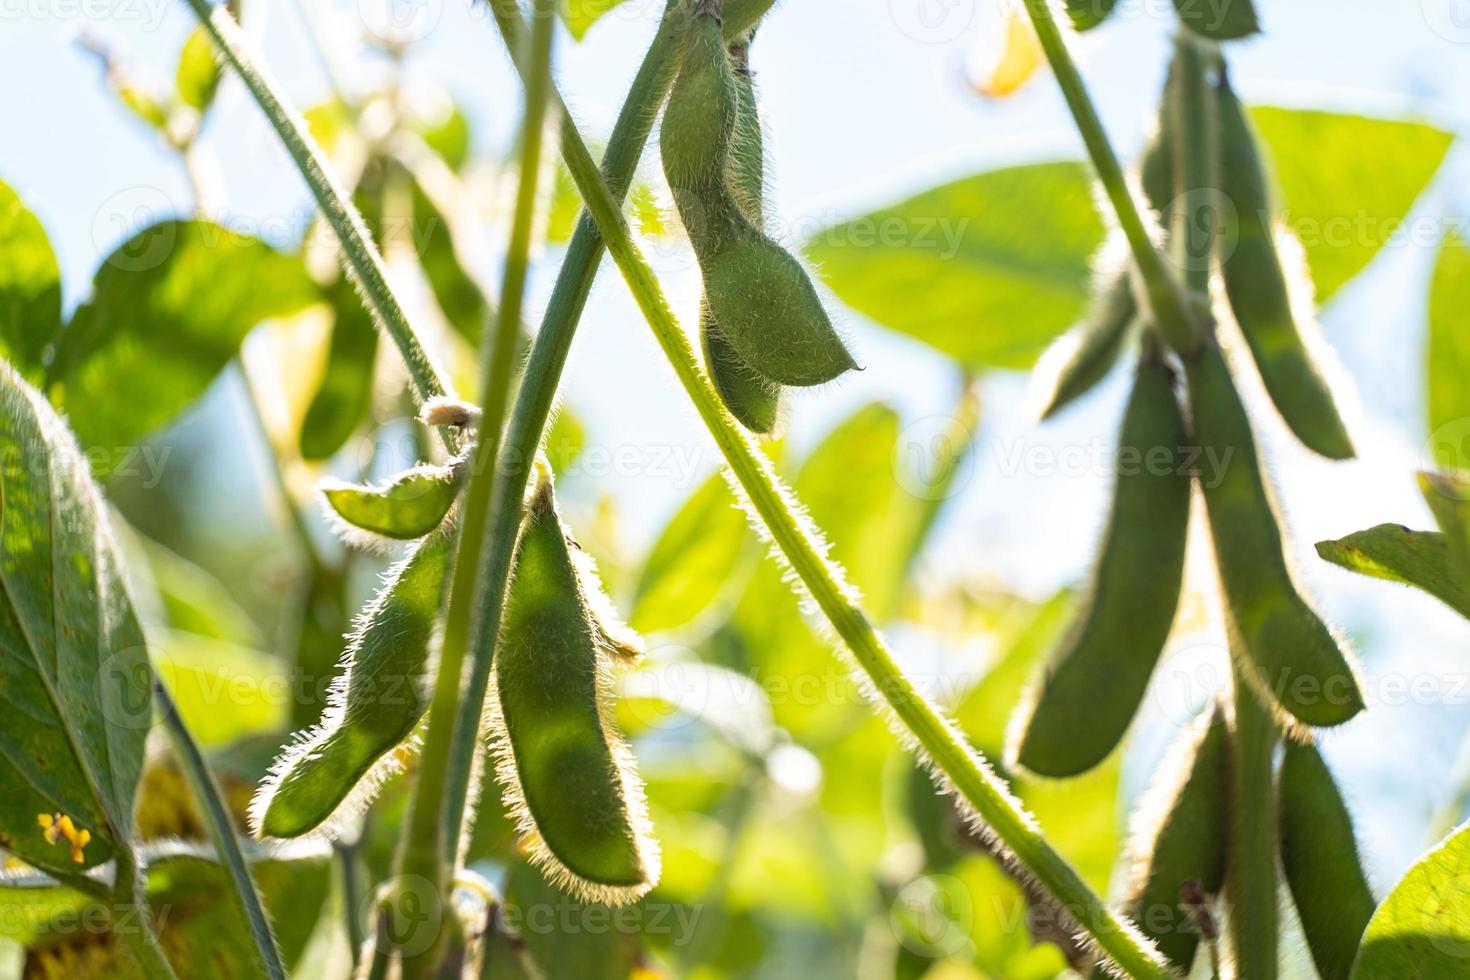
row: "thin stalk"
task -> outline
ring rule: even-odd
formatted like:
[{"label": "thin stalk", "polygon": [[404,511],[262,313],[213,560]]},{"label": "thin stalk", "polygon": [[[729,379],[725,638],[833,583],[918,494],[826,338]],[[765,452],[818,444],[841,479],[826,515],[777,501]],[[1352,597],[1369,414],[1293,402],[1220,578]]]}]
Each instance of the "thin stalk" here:
[{"label": "thin stalk", "polygon": [[460,556],[455,565],[436,685],[431,705],[402,871],[435,882],[441,895],[446,894],[455,863],[461,826],[471,779],[445,781],[446,773],[471,773],[479,742],[478,708],[474,719],[460,720],[460,689],[472,615],[485,558],[483,546],[504,423],[511,398],[512,377],[528,274],[544,133],[551,85],[551,63],[556,11],[553,0],[535,0],[522,128],[518,189],[498,311],[492,334],[483,346],[480,437],[474,451],[460,535]]},{"label": "thin stalk", "polygon": [[132,922],[121,924],[118,930],[141,971],[148,980],[176,980],[176,974],[163,952],[152,924],[152,913],[146,898],[146,891],[135,854],[129,842],[121,842],[115,858],[114,902],[133,910]]},{"label": "thin stalk", "polygon": [[366,937],[362,916],[363,900],[364,895],[359,867],[358,852],[360,845],[337,842],[333,848],[341,875],[342,911],[349,949],[350,960],[355,970],[360,960]]},{"label": "thin stalk", "polygon": [[165,728],[196,799],[204,809],[206,821],[218,855],[228,872],[246,917],[251,935],[269,980],[285,980],[287,974],[275,942],[268,919],[219,788],[200,748],[185,724],[164,682],[155,674],[154,695]]},{"label": "thin stalk", "polygon": [[1070,54],[1051,7],[1051,0],[1025,0],[1025,5],[1044,52],[1056,78],[1097,173],[1128,242],[1132,256],[1142,278],[1157,327],[1176,351],[1184,355],[1196,349],[1201,335],[1184,296],[1156,246],[1077,67]]},{"label": "thin stalk", "polygon": [[[689,340],[676,321],[650,266],[635,244],[627,220],[573,127],[564,127],[563,156],[586,205],[664,353],[780,555],[789,564],[901,726],[918,742],[944,780],[953,785],[1016,860],[1072,915],[1110,959],[1134,978],[1163,978],[1173,975],[1164,958],[1124,919],[1110,909],[1051,846],[1006,786],[904,674],[845,582],[841,570],[829,560],[790,492],[781,484],[766,457],[752,445],[704,375]],[[518,56],[521,23],[497,14],[497,20],[514,59]]]},{"label": "thin stalk", "polygon": [[300,115],[286,105],[273,79],[251,54],[249,42],[224,4],[211,7],[207,0],[186,0],[221,54],[241,78],[292,157],[340,242],[345,272],[351,276],[374,319],[398,347],[420,401],[447,395],[448,389],[422,345],[415,330],[388,283],[385,266],[360,215],[329,170],[325,156],[310,135]]},{"label": "thin stalk", "polygon": [[1245,678],[1237,672],[1235,676],[1234,714],[1230,760],[1231,802],[1225,894],[1228,904],[1229,939],[1235,976],[1252,980],[1275,980],[1278,974],[1278,915],[1276,871],[1276,807],[1274,800],[1273,758],[1278,737],[1273,719]]}]

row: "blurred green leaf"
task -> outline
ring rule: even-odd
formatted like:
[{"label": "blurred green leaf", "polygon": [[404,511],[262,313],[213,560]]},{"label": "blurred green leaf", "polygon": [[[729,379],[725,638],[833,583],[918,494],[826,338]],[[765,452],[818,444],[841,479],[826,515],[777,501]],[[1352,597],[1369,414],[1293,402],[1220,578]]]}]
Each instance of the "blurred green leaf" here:
[{"label": "blurred green leaf", "polygon": [[460,171],[469,160],[471,147],[471,132],[468,118],[458,105],[451,102],[448,107],[448,111],[437,117],[424,121],[417,127],[419,135],[432,150],[453,170]]},{"label": "blurred green leaf", "polygon": [[163,625],[178,631],[258,649],[264,644],[258,628],[247,612],[239,605],[231,591],[208,571],[149,538],[138,535],[136,539],[142,542],[150,572],[162,606]]},{"label": "blurred green leaf", "polygon": [[340,449],[371,413],[374,372],[379,337],[375,324],[350,282],[344,276],[340,278],[325,290],[325,297],[334,317],[328,356],[320,383],[303,419],[300,437],[300,452],[305,460],[327,460]]},{"label": "blurred green leaf", "polygon": [[1470,467],[1470,301],[1470,246],[1463,237],[1451,231],[1444,239],[1434,273],[1429,296],[1429,332],[1426,357],[1428,424],[1435,458],[1445,467]]},{"label": "blurred green leaf", "polygon": [[471,345],[477,345],[491,310],[489,301],[477,282],[467,271],[455,246],[450,219],[416,179],[412,184],[413,230],[412,243],[435,298],[448,323]]},{"label": "blurred green leaf", "polygon": [[42,376],[45,351],[61,326],[61,285],[57,261],[43,227],[9,186],[0,181],[0,352],[22,375],[35,382]]},{"label": "blurred green leaf", "polygon": [[291,679],[278,660],[262,652],[220,640],[174,631],[155,631],[154,636],[156,668],[167,683],[184,720],[196,739],[204,746],[223,746],[248,736],[283,732],[290,725],[289,706],[285,693],[291,690]]},{"label": "blurred green leaf", "polygon": [[[95,485],[66,425],[41,394],[0,363],[0,482],[3,511],[0,515],[0,651],[0,686],[11,721],[0,728],[0,836],[7,850],[32,865],[65,876],[106,861],[129,835],[151,713],[152,679],[144,637],[134,613]],[[91,835],[90,845],[72,850],[65,841],[48,841],[38,817],[62,813]]]},{"label": "blurred green leaf", "polygon": [[560,476],[565,476],[572,468],[580,457],[586,445],[586,431],[576,414],[563,405],[557,412],[549,428],[545,444],[545,449],[554,472]]},{"label": "blurred green leaf", "polygon": [[78,310],[60,337],[51,379],[60,386],[54,394],[68,413],[82,445],[97,451],[90,454],[94,469],[103,476],[140,440],[167,423],[201,395],[235,354],[251,328],[265,320],[297,312],[315,301],[318,295],[299,258],[281,253],[258,240],[202,220],[168,220],[147,227],[113,252],[96,272],[92,298]]},{"label": "blurred green leaf", "polygon": [[1420,858],[1377,909],[1369,923],[1351,974],[1353,980],[1449,980],[1464,977],[1466,959],[1470,952],[1470,916],[1465,915],[1470,903],[1470,877],[1465,873],[1470,864],[1470,827],[1463,827]]},{"label": "blurred green leaf", "polygon": [[192,29],[181,48],[175,76],[175,88],[179,98],[183,103],[202,112],[210,106],[215,96],[221,77],[221,71],[207,33],[202,26]]},{"label": "blurred green leaf", "polygon": [[715,473],[696,489],[673,516],[654,543],[639,575],[630,621],[634,629],[647,634],[684,627],[710,607],[721,594],[738,565],[749,540],[746,519],[722,473]]},{"label": "blurred green leaf", "polygon": [[590,29],[600,18],[623,2],[623,0],[562,0],[560,7],[562,18],[572,34],[578,41],[582,40]]},{"label": "blurred green leaf", "polygon": [[1089,260],[1103,240],[1103,226],[1094,207],[1091,176],[1081,163],[1059,162],[1011,167],[982,173],[941,186],[900,203],[821,231],[806,243],[806,253],[833,290],[852,308],[886,327],[925,342],[968,367],[1029,368],[1048,344],[1083,314],[1091,284]]},{"label": "blurred green leaf", "polygon": [[[641,959],[641,943],[636,929],[615,928],[614,911],[603,905],[581,903],[548,883],[541,874],[523,861],[518,859],[511,867],[503,911],[508,926],[522,937],[528,955],[545,977],[574,977],[580,980],[624,980],[630,976]],[[621,914],[634,920],[647,922],[650,913],[640,904]]]},{"label": "blurred green leaf", "polygon": [[1378,119],[1313,110],[1253,107],[1250,112],[1254,125],[1268,147],[1284,205],[1283,220],[1304,246],[1319,303],[1325,303],[1346,283],[1364,269],[1382,247],[1403,230],[1402,222],[1438,169],[1454,137],[1424,123]]},{"label": "blurred green leaf", "polygon": [[1455,564],[1448,535],[1430,531],[1412,531],[1398,524],[1382,524],[1335,541],[1317,542],[1317,555],[1350,571],[1412,586],[1424,590],[1463,616],[1470,618],[1470,583]]}]

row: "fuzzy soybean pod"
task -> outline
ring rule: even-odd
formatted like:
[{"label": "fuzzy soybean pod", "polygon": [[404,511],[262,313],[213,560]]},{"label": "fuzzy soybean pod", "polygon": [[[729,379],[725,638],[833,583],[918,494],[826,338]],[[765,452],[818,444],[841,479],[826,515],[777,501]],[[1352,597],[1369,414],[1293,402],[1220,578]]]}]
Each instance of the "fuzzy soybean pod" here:
[{"label": "fuzzy soybean pod", "polygon": [[660,143],[666,177],[703,274],[706,302],[715,324],[738,358],[761,376],[778,385],[809,386],[827,383],[856,365],[829,318],[806,271],[792,255],[765,235],[743,213],[727,179],[740,102],[739,86],[722,35],[717,2],[698,0],[688,30],[682,64],[671,91],[661,130]]},{"label": "fuzzy soybean pod", "polygon": [[444,522],[458,495],[462,482],[462,461],[446,466],[422,465],[403,472],[378,486],[366,486],[332,481],[322,484],[320,491],[334,518],[350,538],[358,537],[359,533],[397,540],[414,540],[432,532]]},{"label": "fuzzy soybean pod", "polygon": [[1027,770],[1050,777],[1074,776],[1097,765],[1116,747],[1136,712],[1169,634],[1176,613],[1183,573],[1192,486],[1183,453],[1190,441],[1175,392],[1173,375],[1155,344],[1145,344],[1120,432],[1112,507],[1084,609],[1070,627],[1037,684],[1032,699],[1024,707],[1014,759]]},{"label": "fuzzy soybean pod", "polygon": [[321,724],[303,733],[284,750],[251,806],[252,829],[262,837],[289,838],[302,836],[320,828],[331,835],[365,806],[382,782],[402,766],[397,749],[410,739],[428,704],[422,686],[431,643],[438,619],[445,581],[452,565],[454,530],[444,528],[420,542],[411,555],[396,566],[382,590],[363,612],[343,659],[343,672],[333,683]]},{"label": "fuzzy soybean pod", "polygon": [[571,542],[564,531],[547,481],[534,496],[522,536],[497,650],[490,702],[491,746],[506,805],[527,843],[531,860],[558,885],[582,900],[621,904],[636,900],[656,884],[660,868],[657,846],[651,837],[642,782],[636,773],[632,754],[613,725],[608,654]]},{"label": "fuzzy soybean pod", "polygon": [[[706,366],[715,388],[725,405],[740,423],[753,432],[768,434],[774,431],[779,417],[780,387],[764,378],[743,361],[718,327],[706,302],[701,304],[700,338]],[[730,51],[735,73],[738,101],[732,145],[727,164],[727,182],[743,215],[757,230],[764,227],[764,148],[756,92],[748,58],[749,39],[731,46]]]},{"label": "fuzzy soybean pod", "polygon": [[[1128,851],[1138,859],[1124,906],[1130,918],[1156,943],[1161,953],[1182,973],[1188,975],[1201,937],[1180,900],[1181,886],[1193,881],[1205,895],[1216,895],[1223,886],[1226,862],[1228,768],[1226,727],[1219,709],[1214,710],[1205,727],[1184,732],[1173,747],[1137,810],[1139,825]],[[1092,974],[1093,980],[1101,980],[1112,975],[1098,967]]]},{"label": "fuzzy soybean pod", "polygon": [[1309,603],[1302,596],[1284,554],[1281,530],[1267,487],[1248,418],[1222,353],[1214,343],[1206,343],[1186,364],[1195,439],[1203,450],[1198,478],[1203,491],[1227,613],[1244,651],[1243,672],[1278,706],[1306,725],[1320,727],[1341,724],[1355,716],[1365,705],[1349,658]]},{"label": "fuzzy soybean pod", "polygon": [[1353,826],[1344,801],[1320,753],[1311,745],[1288,743],[1280,772],[1278,797],[1281,861],[1316,969],[1323,980],[1348,980],[1362,936],[1377,906],[1361,866]]},{"label": "fuzzy soybean pod", "polygon": [[1120,356],[1132,326],[1137,322],[1138,308],[1131,280],[1131,270],[1126,266],[1112,274],[1099,289],[1084,320],[1055,342],[1043,357],[1034,374],[1040,405],[1039,417],[1043,420],[1049,419],[1090,391],[1108,375]]},{"label": "fuzzy soybean pod", "polygon": [[1326,380],[1315,365],[1298,325],[1285,272],[1276,247],[1269,178],[1247,115],[1226,78],[1222,78],[1217,89],[1221,189],[1234,208],[1227,212],[1227,234],[1218,237],[1220,263],[1229,304],[1251,351],[1264,384],[1283,419],[1304,445],[1329,459],[1346,459],[1354,456],[1354,448]]}]

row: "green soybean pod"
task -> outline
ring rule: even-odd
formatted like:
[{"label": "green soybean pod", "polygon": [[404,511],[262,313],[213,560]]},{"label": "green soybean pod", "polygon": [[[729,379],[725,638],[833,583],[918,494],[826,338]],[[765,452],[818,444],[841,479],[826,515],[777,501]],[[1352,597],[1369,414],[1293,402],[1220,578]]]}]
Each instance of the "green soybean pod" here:
[{"label": "green soybean pod", "polygon": [[1351,817],[1326,764],[1314,746],[1288,742],[1279,776],[1278,796],[1281,863],[1316,967],[1322,980],[1348,980],[1362,936],[1377,906],[1361,865]]},{"label": "green soybean pod", "polygon": [[[1180,886],[1193,881],[1205,895],[1219,894],[1225,878],[1228,813],[1228,778],[1227,729],[1219,708],[1214,709],[1207,725],[1182,732],[1136,811],[1135,828],[1127,852],[1137,860],[1123,909],[1156,944],[1160,952],[1184,975],[1189,974],[1201,937],[1180,901]],[[1103,980],[1111,975],[1099,967],[1092,974],[1093,980]]]},{"label": "green soybean pod", "polygon": [[[719,329],[706,303],[701,305],[700,338],[706,366],[715,388],[725,405],[740,423],[753,432],[769,434],[774,431],[779,418],[781,388],[762,377],[741,359]],[[727,162],[727,182],[743,215],[757,229],[764,226],[764,149],[756,92],[748,58],[750,39],[745,39],[730,47],[738,98],[732,147]]]},{"label": "green soybean pod", "polygon": [[1306,725],[1322,727],[1345,723],[1365,707],[1350,659],[1300,591],[1286,560],[1277,514],[1266,487],[1249,420],[1219,347],[1207,342],[1186,364],[1195,438],[1201,448],[1197,476],[1203,492],[1229,622],[1244,649],[1245,673],[1280,707]]},{"label": "green soybean pod", "polygon": [[1288,280],[1276,247],[1268,176],[1246,113],[1224,77],[1217,88],[1222,190],[1233,206],[1233,221],[1217,243],[1228,252],[1219,257],[1228,300],[1266,388],[1284,421],[1305,446],[1330,459],[1353,458],[1354,448],[1327,383],[1313,361],[1294,314]]},{"label": "green soybean pod", "polygon": [[323,483],[319,489],[333,516],[350,537],[360,532],[396,540],[414,540],[430,533],[443,524],[461,489],[461,465],[437,466],[425,464],[403,472],[379,486],[366,486],[332,481]]},{"label": "green soybean pod", "polygon": [[659,871],[658,845],[651,839],[643,788],[630,751],[611,723],[611,683],[605,651],[547,480],[533,498],[522,538],[500,636],[490,700],[491,747],[507,808],[528,843],[531,860],[556,884],[583,900],[622,904],[636,900],[656,884]]},{"label": "green soybean pod", "polygon": [[1145,149],[1139,168],[1139,181],[1150,206],[1159,216],[1166,237],[1171,226],[1170,204],[1178,193],[1175,159],[1176,141],[1174,115],[1171,109],[1179,83],[1179,68],[1177,54],[1169,63],[1164,86],[1161,93],[1156,129]]},{"label": "green soybean pod", "polygon": [[304,732],[279,757],[250,807],[251,825],[259,837],[297,838],[320,828],[332,835],[367,805],[383,781],[401,768],[399,748],[409,741],[428,704],[423,684],[430,644],[438,621],[444,584],[452,565],[454,530],[443,529],[420,542],[411,555],[397,565],[383,588],[361,615],[343,658],[343,671],[330,688],[328,706],[319,725]]},{"label": "green soybean pod", "polygon": [[1086,318],[1051,345],[1040,361],[1033,375],[1033,390],[1039,393],[1039,419],[1049,419],[1090,391],[1108,375],[1120,356],[1131,327],[1137,322],[1138,308],[1128,266],[1112,275],[1096,292]]},{"label": "green soybean pod", "polygon": [[1145,344],[1123,421],[1115,467],[1115,488],[1108,525],[1083,611],[1069,628],[1020,713],[1013,756],[1023,768],[1050,777],[1074,776],[1094,767],[1115,748],[1136,712],[1169,634],[1177,608],[1183,574],[1192,485],[1183,454],[1190,441],[1175,392],[1172,373],[1154,344]]}]

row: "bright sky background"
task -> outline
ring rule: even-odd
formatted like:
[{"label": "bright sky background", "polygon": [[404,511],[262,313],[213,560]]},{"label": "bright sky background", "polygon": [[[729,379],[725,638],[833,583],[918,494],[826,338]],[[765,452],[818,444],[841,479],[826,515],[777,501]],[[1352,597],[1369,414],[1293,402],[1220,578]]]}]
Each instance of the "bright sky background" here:
[{"label": "bright sky background", "polygon": [[[1360,461],[1335,465],[1308,458],[1275,424],[1264,438],[1297,538],[1299,562],[1330,618],[1354,635],[1371,681],[1392,675],[1451,679],[1431,706],[1381,704],[1324,743],[1355,801],[1380,891],[1423,847],[1418,835],[1450,777],[1470,714],[1470,626],[1428,598],[1325,567],[1310,551],[1311,542],[1388,521],[1430,526],[1412,476],[1423,464],[1423,296],[1433,251],[1408,245],[1389,250],[1324,313],[1325,332],[1343,362]],[[783,0],[754,47],[774,174],[772,203],[783,227],[813,229],[947,180],[1005,163],[1081,156],[1080,144],[1052,80],[1043,73],[1009,101],[990,103],[966,90],[966,65],[1004,23],[997,0]],[[0,174],[41,218],[60,257],[69,304],[83,297],[93,270],[138,207],[187,210],[188,188],[172,158],[106,92],[96,63],[72,42],[85,29],[113,43],[140,78],[162,89],[193,18],[181,0],[0,0]],[[1249,101],[1423,117],[1464,135],[1470,128],[1470,2],[1462,0],[1257,0],[1268,34],[1231,48],[1234,80]],[[996,375],[986,384],[986,414],[969,483],[946,522],[930,564],[946,571],[996,575],[1037,597],[1084,577],[1109,488],[1106,474],[1009,473],[1004,461],[1019,452],[1060,452],[1111,441],[1124,394],[1121,376],[1059,422],[1038,427],[1024,413],[1025,378]],[[713,467],[713,455],[615,273],[603,272],[573,351],[565,391],[599,447],[636,446],[650,459],[666,450],[695,461],[696,480]],[[488,18],[462,0],[422,0],[416,9],[427,32],[412,60],[409,79],[444,86],[473,117],[479,149],[503,154],[512,135],[519,94]],[[229,215],[282,245],[295,241],[310,217],[305,188],[241,87],[228,82],[205,137],[219,164]],[[846,312],[843,322],[869,370],[797,401],[790,440],[799,451],[860,403],[886,398],[913,424],[948,410],[953,383],[939,356]],[[1079,59],[1119,151],[1130,156],[1140,145],[1158,92],[1173,15],[1168,0],[1120,0],[1121,17],[1075,44]],[[606,136],[663,0],[630,0],[577,46],[564,34],[558,50],[560,81],[585,133]],[[247,0],[247,25],[297,105],[314,104],[329,91],[294,2]],[[619,501],[625,536],[635,552],[692,485],[666,472],[599,476]],[[1470,150],[1460,144],[1419,208],[1427,215],[1470,215]],[[359,66],[357,2],[311,3],[343,60]],[[680,256],[663,255],[664,282],[685,314],[697,300],[698,278]],[[538,269],[532,308],[538,310],[556,273],[555,251]],[[1146,738],[1132,777],[1145,779],[1152,751]]]}]

